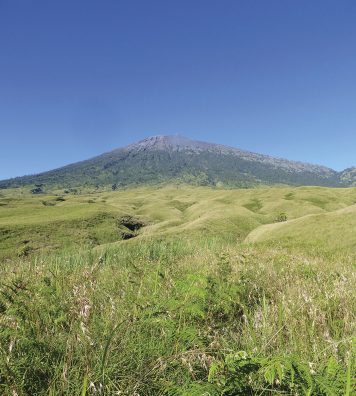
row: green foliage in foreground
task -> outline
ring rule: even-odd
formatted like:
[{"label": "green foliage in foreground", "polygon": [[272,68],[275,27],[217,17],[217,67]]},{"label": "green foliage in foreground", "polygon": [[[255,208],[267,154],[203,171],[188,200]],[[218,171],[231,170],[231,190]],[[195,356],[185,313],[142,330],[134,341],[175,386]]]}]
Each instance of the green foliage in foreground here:
[{"label": "green foliage in foreground", "polygon": [[355,268],[351,257],[325,257],[320,259],[269,247],[236,246],[215,238],[173,238],[166,237],[123,243],[98,252],[88,250],[79,255],[60,254],[4,262],[0,269],[0,394],[9,395],[190,395],[353,395],[355,383]]}]

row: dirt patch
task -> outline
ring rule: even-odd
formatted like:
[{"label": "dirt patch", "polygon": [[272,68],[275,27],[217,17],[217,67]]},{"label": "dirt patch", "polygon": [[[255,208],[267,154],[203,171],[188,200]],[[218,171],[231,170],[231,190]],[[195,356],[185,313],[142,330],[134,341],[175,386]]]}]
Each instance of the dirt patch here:
[{"label": "dirt patch", "polygon": [[121,239],[125,240],[133,238],[137,236],[140,229],[144,227],[146,224],[141,220],[135,217],[131,216],[122,216],[118,221],[119,232],[121,237]]},{"label": "dirt patch", "polygon": [[143,221],[132,216],[124,216],[119,219],[119,224],[125,227],[131,231],[136,231],[145,226],[145,224]]}]

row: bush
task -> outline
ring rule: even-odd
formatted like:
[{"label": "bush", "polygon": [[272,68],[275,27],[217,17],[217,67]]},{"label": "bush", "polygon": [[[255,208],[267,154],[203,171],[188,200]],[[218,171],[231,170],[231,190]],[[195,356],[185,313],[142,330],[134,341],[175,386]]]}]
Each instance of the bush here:
[{"label": "bush", "polygon": [[315,372],[310,365],[300,361],[297,357],[291,356],[276,356],[267,358],[263,357],[250,355],[243,351],[238,351],[240,352],[227,354],[223,362],[217,361],[211,365],[209,373],[209,381],[217,385],[220,392],[219,394],[232,396],[243,395],[263,395],[279,393],[294,395],[351,395],[351,361],[349,368],[345,371],[332,356],[318,372]]},{"label": "bush", "polygon": [[275,220],[275,222],[284,222],[288,220],[287,214],[284,212],[280,212],[282,213],[279,213]]}]

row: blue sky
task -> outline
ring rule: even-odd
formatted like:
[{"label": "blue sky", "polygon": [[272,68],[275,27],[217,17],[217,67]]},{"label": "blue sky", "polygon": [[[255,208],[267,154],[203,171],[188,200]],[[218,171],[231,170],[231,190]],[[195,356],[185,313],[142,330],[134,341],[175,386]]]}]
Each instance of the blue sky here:
[{"label": "blue sky", "polygon": [[165,1],[109,0],[0,0],[0,179],[47,170],[90,157],[154,134],[181,134],[191,138],[220,143],[277,156],[324,164],[339,170],[356,164],[356,2],[343,0],[269,0]]}]

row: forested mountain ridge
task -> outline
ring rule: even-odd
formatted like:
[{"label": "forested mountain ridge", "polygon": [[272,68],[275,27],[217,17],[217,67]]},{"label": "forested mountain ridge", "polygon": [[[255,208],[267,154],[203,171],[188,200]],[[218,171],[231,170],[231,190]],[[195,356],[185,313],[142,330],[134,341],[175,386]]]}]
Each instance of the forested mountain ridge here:
[{"label": "forested mountain ridge", "polygon": [[160,135],[150,137],[133,144],[112,151],[87,160],[75,163],[56,169],[38,174],[26,176],[0,181],[0,188],[19,187],[29,185],[41,185],[74,188],[80,186],[105,186],[110,185],[115,189],[121,186],[130,186],[144,184],[155,184],[167,182],[181,182],[198,185],[210,185],[240,187],[266,184],[311,185],[336,187],[353,185],[356,180],[355,168],[350,168],[340,173],[327,167],[263,155],[223,145],[192,140],[179,136],[166,136]]}]

